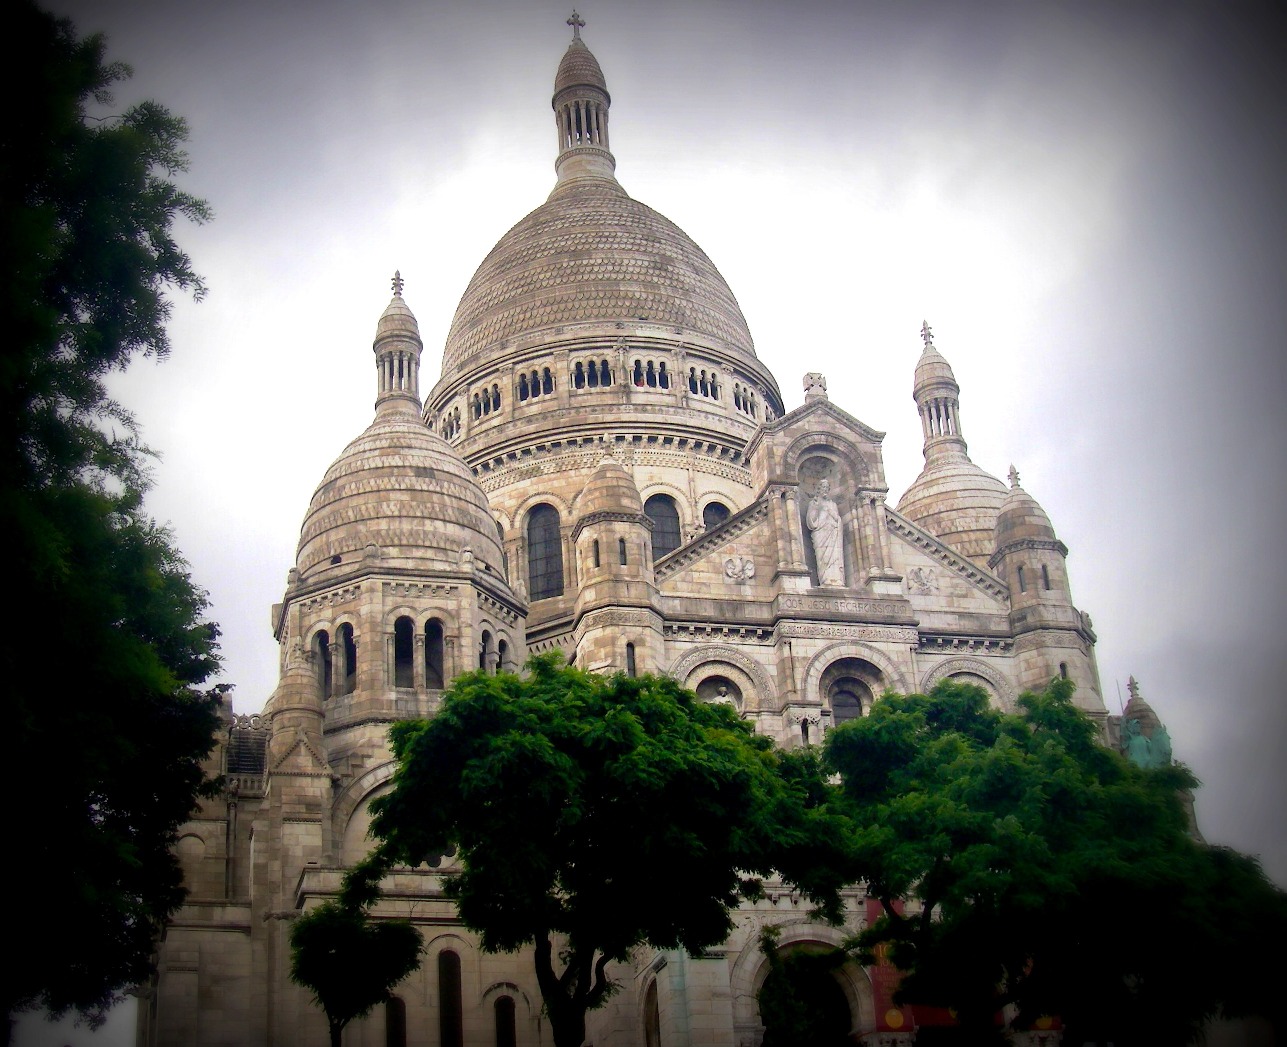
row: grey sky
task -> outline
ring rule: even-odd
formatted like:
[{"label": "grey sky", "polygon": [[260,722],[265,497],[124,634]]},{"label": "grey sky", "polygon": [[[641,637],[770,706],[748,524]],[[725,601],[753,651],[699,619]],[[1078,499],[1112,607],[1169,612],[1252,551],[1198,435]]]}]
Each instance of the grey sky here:
[{"label": "grey sky", "polygon": [[[970,456],[999,477],[1014,463],[1068,545],[1075,600],[1094,617],[1105,698],[1112,712],[1133,673],[1200,779],[1199,821],[1208,838],[1259,854],[1279,883],[1287,883],[1286,707],[1280,692],[1284,567],[1276,542],[1283,509],[1285,262],[1282,32],[1265,7],[1188,3],[730,2],[586,0],[584,37],[602,64],[612,96],[612,141],[622,185],[693,235],[724,273],[791,408],[801,403],[801,374],[824,371],[833,401],[886,433],[886,470],[894,503],[920,470],[920,429],[909,391],[924,318],[957,374]],[[396,266],[426,342],[422,388],[433,384],[452,311],[475,266],[506,229],[543,200],[553,183],[552,76],[569,36],[565,2],[220,2],[63,3],[83,32],[102,28],[137,74],[119,98],[153,96],[190,120],[192,169],[182,182],[215,205],[216,221],[181,237],[211,287],[205,303],[175,305],[172,361],[137,366],[119,386],[163,456],[151,508],[172,523],[198,580],[211,591],[239,712],[259,710],[276,682],[276,651],[269,629],[309,498],[327,465],[368,422],[375,390],[370,344]]]}]

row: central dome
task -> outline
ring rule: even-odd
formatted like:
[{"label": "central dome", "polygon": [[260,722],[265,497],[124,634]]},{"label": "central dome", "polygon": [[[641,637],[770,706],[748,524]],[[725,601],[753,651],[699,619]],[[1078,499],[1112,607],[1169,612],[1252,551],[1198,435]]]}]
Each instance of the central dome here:
[{"label": "central dome", "polygon": [[724,279],[700,247],[669,219],[629,197],[613,179],[580,179],[559,185],[548,200],[508,231],[479,266],[460,301],[443,352],[443,375],[456,374],[510,339],[536,339],[558,327],[566,336],[574,327],[639,322],[677,328],[754,359],[753,342],[740,307]]}]

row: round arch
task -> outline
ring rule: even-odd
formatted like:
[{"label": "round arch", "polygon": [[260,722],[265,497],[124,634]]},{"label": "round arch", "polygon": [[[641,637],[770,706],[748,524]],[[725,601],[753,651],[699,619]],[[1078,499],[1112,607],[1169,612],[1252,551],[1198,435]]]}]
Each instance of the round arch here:
[{"label": "round arch", "polygon": [[835,642],[822,649],[810,660],[804,675],[803,697],[807,702],[821,701],[820,684],[823,673],[830,664],[842,658],[856,658],[866,660],[875,666],[883,675],[887,687],[902,693],[910,693],[910,677],[886,653],[871,645],[861,641]]},{"label": "round arch", "polygon": [[1015,707],[1017,696],[1011,683],[993,666],[978,658],[959,657],[944,660],[931,667],[922,677],[921,686],[922,692],[927,692],[938,682],[961,673],[966,673],[979,677],[990,685],[993,693],[1005,712],[1012,712]]},{"label": "round arch", "polygon": [[802,463],[813,454],[830,455],[837,459],[845,468],[853,482],[854,490],[868,486],[870,471],[863,455],[856,446],[832,433],[821,431],[812,431],[799,435],[788,447],[784,455],[784,463],[790,472],[797,473]]},{"label": "round arch", "polygon": [[775,708],[777,704],[777,694],[769,673],[762,665],[731,645],[710,645],[692,650],[678,658],[667,673],[686,687],[690,687],[695,677],[703,668],[716,663],[721,663],[738,671],[746,680],[738,680],[740,686],[744,681],[744,698],[754,695],[755,701],[744,701],[743,711]]}]

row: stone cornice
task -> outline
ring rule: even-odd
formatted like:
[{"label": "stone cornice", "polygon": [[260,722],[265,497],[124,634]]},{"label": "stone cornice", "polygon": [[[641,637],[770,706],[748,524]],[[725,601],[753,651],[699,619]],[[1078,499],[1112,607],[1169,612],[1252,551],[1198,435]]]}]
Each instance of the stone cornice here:
[{"label": "stone cornice", "polygon": [[1015,640],[1010,636],[988,636],[957,634],[921,633],[917,649],[922,652],[966,652],[978,655],[1009,655],[1013,650]]},{"label": "stone cornice", "polygon": [[1003,546],[997,549],[988,560],[988,565],[995,570],[1005,556],[1013,552],[1025,550],[1031,550],[1052,551],[1065,558],[1068,554],[1068,548],[1063,542],[1057,539],[1048,539],[1026,538],[1008,542]]},{"label": "stone cornice", "polygon": [[599,523],[608,522],[618,522],[642,526],[651,532],[654,526],[652,521],[642,513],[633,513],[605,510],[601,510],[587,514],[579,519],[571,533],[571,538],[574,543],[586,528]]}]

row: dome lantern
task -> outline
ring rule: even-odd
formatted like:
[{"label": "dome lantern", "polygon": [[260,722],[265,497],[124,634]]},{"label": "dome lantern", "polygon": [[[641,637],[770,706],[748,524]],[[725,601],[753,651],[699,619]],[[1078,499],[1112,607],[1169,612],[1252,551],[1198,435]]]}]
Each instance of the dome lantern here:
[{"label": "dome lantern", "polygon": [[559,146],[556,167],[559,184],[578,178],[614,178],[615,159],[609,149],[608,112],[611,102],[604,76],[597,60],[581,39],[580,32],[585,20],[574,10],[566,23],[573,29],[573,38],[558,68],[551,105],[555,112]]},{"label": "dome lantern", "polygon": [[378,374],[377,412],[384,410],[410,410],[418,415],[420,408],[418,385],[418,374],[422,344],[416,319],[402,297],[403,280],[399,271],[395,271],[392,281],[393,297],[380,318],[373,344]]}]

